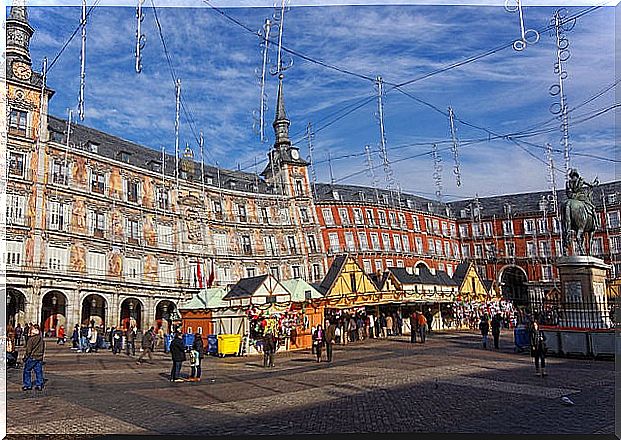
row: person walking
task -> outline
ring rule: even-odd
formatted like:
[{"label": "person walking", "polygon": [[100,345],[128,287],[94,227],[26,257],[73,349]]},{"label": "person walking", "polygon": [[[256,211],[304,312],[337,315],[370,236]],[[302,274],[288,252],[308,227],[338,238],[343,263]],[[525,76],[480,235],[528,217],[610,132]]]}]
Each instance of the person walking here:
[{"label": "person walking", "polygon": [[121,329],[119,328],[113,328],[112,345],[112,353],[116,355],[117,354],[119,354],[122,350],[122,339],[123,333]]},{"label": "person walking", "polygon": [[325,335],[320,323],[312,334],[313,347],[317,358],[317,363],[321,362],[322,347],[323,347],[325,339]]},{"label": "person walking", "polygon": [[427,332],[429,334],[433,333],[432,332],[433,315],[431,311],[431,309],[427,309],[427,311],[425,314],[425,319],[426,317],[428,327]]},{"label": "person walking", "polygon": [[387,336],[391,336],[392,335],[393,327],[393,318],[391,314],[388,314],[387,318],[386,316],[386,324],[387,332]]},{"label": "person walking", "polygon": [[135,327],[129,326],[126,332],[126,355],[129,356],[130,354],[130,346],[132,351],[132,356],[135,356],[135,347],[136,331]]},{"label": "person walking", "polygon": [[274,335],[272,332],[268,332],[268,333],[264,335],[263,342],[264,361],[263,366],[266,368],[270,367],[274,367],[274,358],[276,350],[276,340]]},{"label": "person walking", "polygon": [[201,362],[203,358],[204,354],[204,347],[201,333],[196,332],[194,335],[194,339],[191,350],[191,375],[189,381],[195,382],[199,382],[201,379]]},{"label": "person walking", "polygon": [[382,313],[379,319],[381,331],[381,336],[382,338],[386,338],[387,336],[387,322],[386,317],[384,313]]},{"label": "person walking", "polygon": [[491,329],[493,338],[494,346],[495,349],[499,349],[499,340],[501,325],[501,316],[498,312],[492,319],[491,324]]},{"label": "person walking", "polygon": [[83,324],[81,325],[79,332],[79,349],[82,353],[86,353],[88,349],[88,336],[89,330],[87,326]]},{"label": "person walking", "polygon": [[373,339],[373,338],[377,337],[377,335],[375,331],[375,318],[373,314],[369,314],[368,316],[369,324],[369,338]]},{"label": "person walking", "polygon": [[26,344],[30,336],[30,331],[32,327],[32,323],[27,323],[29,324],[25,324],[22,334],[24,339],[24,345]]},{"label": "person walking", "polygon": [[35,374],[35,390],[42,390],[44,385],[43,362],[45,347],[45,343],[40,332],[38,325],[34,325],[30,329],[29,337],[25,347],[24,358],[23,383],[22,391],[32,390],[32,375],[33,369]]},{"label": "person walking", "polygon": [[88,350],[97,352],[98,340],[98,328],[96,327],[91,327],[89,328],[88,339],[89,346]]},{"label": "person walking", "polygon": [[357,328],[356,320],[355,320],[354,316],[352,316],[349,322],[349,340],[350,342],[354,342],[356,340]]},{"label": "person walking", "polygon": [[489,330],[489,324],[488,320],[487,315],[483,315],[480,322],[479,327],[482,337],[482,344],[484,349],[488,348],[487,347],[488,336]]},{"label": "person walking", "polygon": [[418,330],[418,319],[417,314],[414,310],[410,316],[410,329],[411,337],[410,342],[412,343],[416,343],[416,337]]},{"label": "person walking", "polygon": [[156,348],[159,348],[163,346],[164,342],[164,332],[162,327],[159,327],[158,331],[157,332],[157,337]]},{"label": "person walking", "polygon": [[402,336],[403,324],[403,320],[401,312],[399,310],[396,315],[396,328],[397,334],[398,336]]},{"label": "person walking", "polygon": [[57,335],[57,344],[64,345],[65,343],[65,333],[64,326],[61,325],[58,330]]},{"label": "person walking", "polygon": [[73,332],[71,335],[71,348],[79,351],[80,349],[80,327],[77,323],[73,328]]},{"label": "person walking", "polygon": [[545,355],[546,347],[545,343],[546,339],[545,335],[539,328],[538,322],[534,321],[530,327],[530,347],[531,355],[534,359],[535,363],[535,374],[543,376],[547,375],[545,371]]},{"label": "person walking", "polygon": [[425,343],[426,339],[427,327],[427,320],[425,316],[422,312],[420,312],[416,315],[418,315],[417,322],[418,320],[418,327],[420,334],[421,343]]},{"label": "person walking", "polygon": [[149,363],[153,361],[152,356],[155,344],[155,340],[154,327],[150,327],[150,329],[146,332],[144,334],[141,341],[142,345],[143,352],[141,354],[138,358],[136,364],[140,365],[142,363],[145,356],[148,356],[149,360]]},{"label": "person walking", "polygon": [[333,346],[335,343],[336,326],[333,320],[331,320],[325,332],[325,340],[327,360],[330,364],[332,361]]},{"label": "person walking", "polygon": [[183,363],[186,359],[182,337],[182,335],[180,332],[176,332],[172,341],[170,345],[170,350],[172,361],[172,365],[170,377],[170,382],[184,382],[184,379],[180,378],[180,373]]}]

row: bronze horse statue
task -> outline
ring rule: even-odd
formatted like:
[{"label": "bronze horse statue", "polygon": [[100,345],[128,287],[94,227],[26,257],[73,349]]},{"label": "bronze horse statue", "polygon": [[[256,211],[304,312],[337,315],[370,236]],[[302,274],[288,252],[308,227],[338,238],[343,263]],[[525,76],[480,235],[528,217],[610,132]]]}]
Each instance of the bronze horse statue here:
[{"label": "bronze horse statue", "polygon": [[[599,184],[597,177],[593,183],[586,182],[581,178],[576,169],[571,169],[569,176],[570,178],[566,185],[566,191],[567,199],[563,205],[561,211],[563,246],[564,255],[568,255],[568,249],[571,242],[572,236],[571,232],[574,231],[576,235],[577,255],[590,255],[593,234],[600,225],[599,218],[596,212],[592,199],[592,189]],[[573,249],[573,253],[576,254],[576,249]]]}]

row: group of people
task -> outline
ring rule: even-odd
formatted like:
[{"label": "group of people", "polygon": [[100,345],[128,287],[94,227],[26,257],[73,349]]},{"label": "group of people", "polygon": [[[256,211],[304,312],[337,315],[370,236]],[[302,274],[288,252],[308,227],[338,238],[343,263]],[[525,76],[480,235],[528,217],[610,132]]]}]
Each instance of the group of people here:
[{"label": "group of people", "polygon": [[202,373],[201,364],[205,351],[201,333],[194,333],[194,338],[191,347],[189,347],[191,373],[189,378],[185,379],[181,377],[181,371],[183,362],[187,360],[186,353],[186,348],[183,341],[183,334],[176,331],[170,345],[170,352],[172,360],[172,366],[169,380],[172,382],[183,382],[187,381],[194,382],[200,382]]},{"label": "group of people", "polygon": [[484,349],[487,348],[489,332],[491,328],[493,339],[494,349],[499,349],[500,330],[503,325],[501,313],[496,313],[491,320],[491,325],[489,318],[485,313],[481,319],[479,325],[479,330],[482,336],[482,344]]},{"label": "group of people", "polygon": [[323,348],[325,345],[326,350],[327,362],[332,362],[333,350],[333,346],[336,342],[336,338],[337,326],[335,320],[327,320],[327,325],[324,331],[321,325],[317,326],[312,333],[312,349],[316,356],[317,362],[321,362]]},{"label": "group of people", "polygon": [[429,318],[423,313],[420,311],[414,311],[410,316],[410,338],[411,343],[416,343],[417,335],[420,337],[420,342],[425,343],[427,334],[430,333],[431,329],[429,323],[432,319],[431,313],[428,313]]}]

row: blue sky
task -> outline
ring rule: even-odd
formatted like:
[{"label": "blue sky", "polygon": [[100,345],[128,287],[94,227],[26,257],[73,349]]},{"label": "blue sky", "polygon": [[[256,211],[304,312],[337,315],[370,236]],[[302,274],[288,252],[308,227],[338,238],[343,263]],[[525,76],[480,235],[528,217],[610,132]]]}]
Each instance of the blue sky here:
[{"label": "blue sky", "polygon": [[[286,13],[283,45],[305,55],[372,78],[380,74],[387,82],[400,83],[516,40],[520,32],[518,15],[507,12],[501,7],[451,6],[335,6],[331,7],[294,7]],[[195,123],[194,128],[204,131],[208,163],[254,171],[255,157],[260,171],[273,137],[272,122],[277,81],[273,76],[267,82],[269,143],[262,145],[253,129],[253,111],[259,108],[259,87],[256,72],[262,64],[258,37],[233,24],[208,7],[191,8],[158,8],[158,15],[177,76],[181,78],[184,99]],[[150,1],[146,1],[143,30],[147,37],[141,74],[134,73],[135,15],[134,7],[97,7],[89,17],[86,80],[86,116],[84,124],[153,148],[174,152],[175,91],[158,34]],[[538,43],[521,52],[508,48],[469,64],[420,80],[404,88],[408,93],[445,111],[451,105],[459,119],[501,134],[516,132],[551,120],[549,87],[559,81],[553,70],[556,55],[554,38],[545,32]],[[388,153],[396,180],[404,191],[434,198],[433,159],[427,154],[435,141],[443,148],[450,137],[448,117],[394,90],[387,92],[384,107]],[[450,151],[443,151],[443,200],[547,189],[547,167],[510,141],[493,139],[461,146],[461,186],[457,187],[452,170],[453,159]],[[375,93],[372,82],[331,70],[296,57],[293,66],[284,73],[285,100],[293,138],[305,156],[309,153],[303,133],[309,121],[317,128],[334,119],[334,113]],[[331,162],[337,183],[371,185],[363,153],[365,145],[371,145],[379,187],[386,186],[378,150],[377,102],[373,101],[317,133],[314,139],[317,180],[329,182],[328,151],[336,159]],[[601,8],[580,18],[569,33],[571,57],[567,62],[566,93],[570,109],[614,82],[614,8]],[[583,118],[614,104],[614,89],[571,113],[570,138],[574,152],[614,158],[614,111],[580,123]],[[30,11],[30,22],[36,30],[30,47],[36,68],[44,56],[52,59],[79,23],[80,9],[73,7],[33,7]],[[80,38],[75,38],[50,72],[48,83],[57,92],[51,103],[51,114],[66,118],[67,108],[77,108]],[[571,160],[589,179],[597,174],[602,182],[616,179],[614,162],[575,156]],[[268,8],[234,8],[225,12],[256,31],[274,11]],[[526,28],[541,29],[549,23],[554,7],[528,7],[524,9]],[[525,139],[542,147],[547,142],[560,149],[560,129]],[[488,138],[487,133],[457,122],[459,140]],[[199,158],[197,143],[186,119],[181,117],[181,146],[190,143]],[[543,160],[546,152],[531,146],[522,146]],[[562,170],[562,154],[555,154],[556,166]],[[563,177],[557,172],[557,181],[562,187]],[[574,13],[586,8],[576,6]]]}]

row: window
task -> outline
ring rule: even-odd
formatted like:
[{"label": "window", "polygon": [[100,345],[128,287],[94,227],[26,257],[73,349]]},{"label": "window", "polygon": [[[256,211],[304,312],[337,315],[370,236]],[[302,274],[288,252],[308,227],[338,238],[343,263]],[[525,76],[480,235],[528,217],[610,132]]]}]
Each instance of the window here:
[{"label": "window", "polygon": [[329,233],[328,235],[330,246],[330,251],[334,253],[336,253],[340,252],[340,245],[338,235],[337,233]]},{"label": "window", "polygon": [[536,257],[537,255],[537,250],[534,242],[528,242],[526,243],[527,247],[527,257],[532,258]]},{"label": "window", "polygon": [[486,247],[486,258],[494,260],[496,257],[496,248],[494,244],[487,244]]},{"label": "window", "polygon": [[156,190],[157,205],[159,209],[164,210],[168,210],[170,207],[169,196],[168,189],[162,186],[158,186]]},{"label": "window", "polygon": [[271,256],[276,256],[278,253],[278,249],[275,237],[273,236],[264,236],[264,243],[265,251],[266,255]]},{"label": "window", "polygon": [[562,245],[560,240],[556,240],[555,243],[555,252],[556,256],[561,256],[562,254]]},{"label": "window", "polygon": [[453,270],[453,266],[449,264],[447,264],[446,271],[449,276],[452,277],[454,272]]},{"label": "window", "polygon": [[428,252],[430,255],[434,255],[435,253],[435,249],[434,240],[432,239],[428,239]]},{"label": "window", "polygon": [[100,194],[104,194],[105,190],[105,174],[101,172],[93,171],[91,173],[91,192]]},{"label": "window", "polygon": [[246,270],[246,277],[250,278],[251,277],[255,277],[256,275],[256,268],[252,267],[247,267]]},{"label": "window", "polygon": [[340,196],[338,192],[339,191],[332,191],[332,195],[334,200],[340,200]]},{"label": "window", "polygon": [[525,234],[534,234],[535,232],[535,223],[533,219],[525,219],[524,222],[524,230]]},{"label": "window", "polygon": [[19,241],[6,240],[6,265],[12,267],[18,267],[22,264],[23,260],[22,251],[23,253],[23,242]]},{"label": "window", "polygon": [[252,255],[252,252],[251,239],[249,235],[242,235],[241,237],[241,241],[242,253],[245,255]]},{"label": "window", "polygon": [[394,212],[389,212],[389,216],[390,222],[391,227],[396,227],[398,226],[396,213]]},{"label": "window", "polygon": [[318,251],[316,240],[314,235],[307,235],[307,239],[308,247],[310,253],[317,253]]},{"label": "window", "polygon": [[617,235],[618,236],[611,236],[610,239],[610,246],[611,252],[617,254],[617,253],[621,253],[621,236]]},{"label": "window", "polygon": [[514,258],[515,256],[515,244],[513,243],[505,243],[505,248],[506,256],[510,258]]},{"label": "window", "polygon": [[395,267],[394,264],[393,260],[391,259],[387,259],[386,262],[386,267],[389,268]]},{"label": "window", "polygon": [[9,119],[9,133],[13,134],[17,134],[26,135],[27,128],[28,112],[26,111],[15,109],[11,109]]},{"label": "window", "polygon": [[440,240],[436,240],[435,245],[436,254],[438,255],[442,255],[443,250],[442,246],[442,242]]},{"label": "window", "polygon": [[296,180],[295,183],[295,194],[298,196],[303,196],[304,194],[303,186],[303,182],[300,180]]},{"label": "window", "polygon": [[473,223],[472,226],[472,231],[473,237],[479,237],[482,235],[481,232],[481,228],[479,223]]},{"label": "window", "polygon": [[387,222],[386,213],[387,212],[379,210],[381,211],[378,211],[379,220],[379,224],[383,226],[387,225]]},{"label": "window", "polygon": [[412,219],[413,227],[414,231],[420,231],[420,223],[419,219],[417,215],[412,215]]},{"label": "window", "polygon": [[561,226],[560,221],[558,218],[554,217],[553,220],[553,232],[556,234],[560,233],[561,229]]},{"label": "window", "polygon": [[321,280],[322,273],[321,266],[320,264],[313,264],[313,278],[316,282],[317,281]]},{"label": "window", "polygon": [[360,250],[363,251],[369,250],[368,242],[366,233],[364,232],[358,232],[358,238],[360,246]]},{"label": "window", "polygon": [[438,270],[440,271],[444,271],[445,267],[443,263],[439,263],[438,266]]},{"label": "window", "polygon": [[484,231],[484,235],[487,237],[491,237],[493,234],[493,230],[492,223],[490,222],[485,222],[483,225]]},{"label": "window", "polygon": [[176,272],[174,263],[164,262],[160,261],[158,266],[159,278],[161,284],[175,284],[176,280]]},{"label": "window", "polygon": [[7,224],[12,225],[25,225],[25,213],[26,197],[22,195],[11,194],[7,194],[6,208],[7,210]]},{"label": "window", "polygon": [[400,227],[403,229],[407,229],[407,226],[405,216],[403,213],[399,213],[398,215]]},{"label": "window", "polygon": [[157,225],[158,239],[158,244],[163,247],[170,248],[173,244],[173,230],[172,226],[168,225],[159,224]]},{"label": "window", "polygon": [[542,273],[542,281],[549,281],[553,279],[552,269],[552,265],[544,265],[541,267]]},{"label": "window", "polygon": [[399,235],[394,235],[393,238],[394,247],[396,252],[400,252],[402,251],[401,240]]},{"label": "window", "polygon": [[322,213],[324,220],[325,224],[330,226],[334,225],[334,221],[332,213],[332,210],[329,208],[324,208],[323,210],[322,208]]},{"label": "window", "polygon": [[550,243],[547,241],[540,241],[539,243],[539,247],[540,255],[543,257],[550,257],[551,255]]},{"label": "window", "polygon": [[382,233],[382,239],[385,251],[389,251],[391,250],[391,246],[390,237],[388,233]]},{"label": "window", "polygon": [[339,208],[338,211],[342,226],[343,225],[349,225],[350,223],[350,221],[347,209],[345,208]]},{"label": "window", "polygon": [[603,253],[603,238],[601,237],[597,237],[592,240],[592,249],[591,253],[594,255],[602,255]]},{"label": "window", "polygon": [[295,265],[291,267],[292,271],[292,277],[295,278],[301,278],[301,267],[297,265]]},{"label": "window", "polygon": [[134,219],[126,219],[126,235],[129,243],[138,244],[140,240],[140,225],[138,220]]},{"label": "window", "polygon": [[537,224],[538,232],[541,233],[546,233],[548,229],[547,224],[547,219],[543,218],[539,218],[541,219],[538,219]]},{"label": "window", "polygon": [[91,222],[90,229],[93,236],[97,238],[102,238],[105,236],[106,226],[106,219],[105,212],[97,210],[91,213]]},{"label": "window", "polygon": [[370,234],[371,240],[371,242],[373,250],[381,250],[381,246],[378,233],[372,233]]},{"label": "window", "polygon": [[474,257],[477,258],[482,258],[483,256],[483,249],[481,244],[475,244],[474,247]]},{"label": "window", "polygon": [[504,220],[503,223],[503,233],[505,236],[509,236],[513,235],[513,224],[511,220]]},{"label": "window", "polygon": [[425,218],[425,232],[430,233],[428,234],[432,233],[432,224],[431,219],[427,218]]},{"label": "window", "polygon": [[280,280],[280,271],[278,266],[274,266],[270,267],[270,274],[275,278],[278,280]]},{"label": "window", "polygon": [[397,267],[399,268],[403,268],[404,266],[404,261],[402,260],[397,260]]},{"label": "window", "polygon": [[618,211],[607,212],[607,223],[609,228],[617,228],[620,226],[620,222],[619,213]]},{"label": "window", "polygon": [[49,228],[53,230],[64,231],[68,230],[70,222],[71,210],[71,206],[68,204],[55,201],[50,201],[50,219]]},{"label": "window", "polygon": [[298,252],[295,236],[288,236],[287,238],[287,242],[290,254],[297,254]]},{"label": "window", "polygon": [[47,253],[48,261],[48,267],[51,271],[60,272],[64,272],[67,266],[67,250],[64,248],[50,246]]},{"label": "window", "polygon": [[140,186],[139,182],[130,180],[126,180],[126,193],[127,201],[136,203],[139,199],[140,195]]},{"label": "window", "polygon": [[434,219],[433,222],[433,230],[434,234],[440,234],[440,225],[438,220]]},{"label": "window", "polygon": [[468,225],[466,224],[461,224],[460,226],[459,224],[460,237],[465,238],[469,237]]},{"label": "window", "polygon": [[470,245],[468,244],[463,244],[461,248],[462,250],[462,255],[464,259],[470,258],[471,257],[470,250]]},{"label": "window", "polygon": [[248,216],[246,212],[246,205],[237,205],[237,220],[238,220],[242,223],[246,223],[248,220]]},{"label": "window", "polygon": [[455,238],[457,237],[456,230],[456,225],[454,224],[450,224],[450,233],[451,237]]},{"label": "window", "polygon": [[411,252],[410,251],[410,244],[409,239],[407,235],[403,235],[402,237],[403,251],[407,253]]},{"label": "window", "polygon": [[445,242],[444,245],[445,250],[445,254],[447,257],[451,257],[451,246],[450,242]]},{"label": "window", "polygon": [[345,232],[344,236],[345,240],[346,250],[351,252],[356,250],[355,240],[354,237],[353,232]]},{"label": "window", "polygon": [[354,220],[355,224],[360,225],[364,223],[364,222],[361,209],[356,208],[353,210],[354,216]]},{"label": "window", "polygon": [[216,220],[223,220],[224,216],[223,215],[222,203],[218,200],[214,200],[213,203],[214,217],[215,215]]},{"label": "window", "polygon": [[24,177],[25,169],[25,155],[22,153],[10,152],[9,159],[9,167],[8,171],[10,176]]},{"label": "window", "polygon": [[446,222],[442,222],[441,227],[442,225],[442,233],[443,235],[448,237],[449,235],[449,231],[448,224]]},{"label": "window", "polygon": [[124,262],[125,276],[128,280],[140,281],[141,277],[142,270],[141,259],[139,258],[126,258]]},{"label": "window", "polygon": [[52,168],[52,183],[60,185],[67,185],[68,181],[68,171],[67,166],[65,162],[57,159],[53,161]]},{"label": "window", "polygon": [[304,293],[305,301],[311,301],[312,299],[312,294],[311,290],[305,290]]},{"label": "window", "polygon": [[265,224],[270,224],[269,211],[267,207],[261,207],[259,211],[260,215],[261,222]]},{"label": "window", "polygon": [[453,252],[454,258],[458,259],[460,258],[459,245],[456,243],[454,243],[453,246]]},{"label": "window", "polygon": [[415,237],[416,254],[421,255],[424,253],[423,244],[423,239],[420,237]]},{"label": "window", "polygon": [[383,264],[382,260],[375,260],[375,269],[377,273],[381,273],[383,270]]},{"label": "window", "polygon": [[309,221],[308,209],[304,207],[303,207],[301,208],[300,209],[300,213],[301,221],[304,223],[308,223]]},{"label": "window", "polygon": [[373,226],[375,225],[375,220],[374,215],[372,210],[366,210],[367,224]]}]

